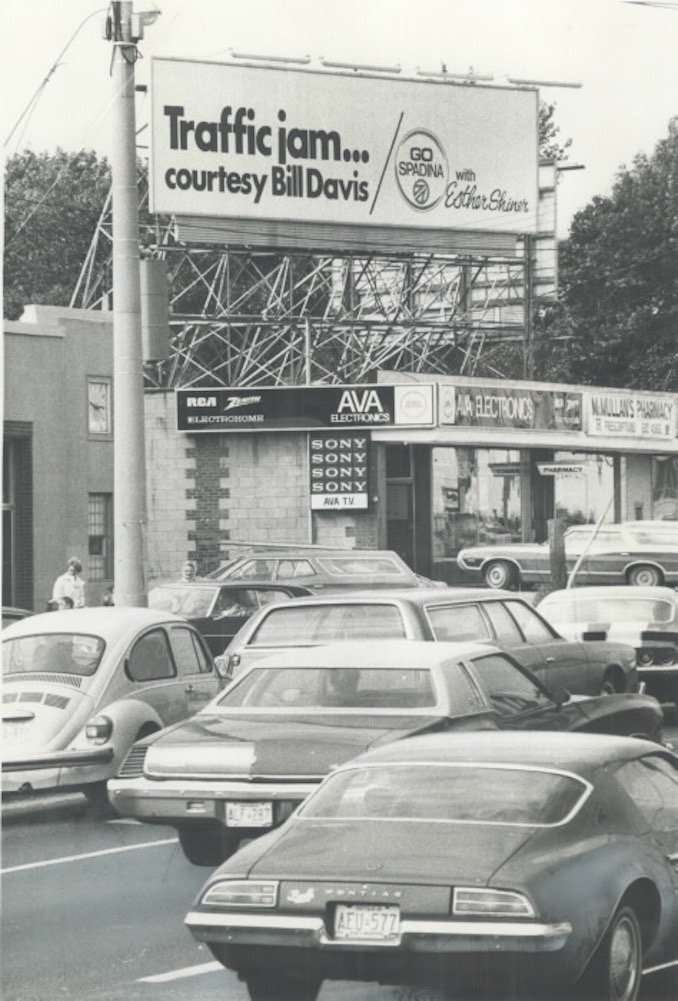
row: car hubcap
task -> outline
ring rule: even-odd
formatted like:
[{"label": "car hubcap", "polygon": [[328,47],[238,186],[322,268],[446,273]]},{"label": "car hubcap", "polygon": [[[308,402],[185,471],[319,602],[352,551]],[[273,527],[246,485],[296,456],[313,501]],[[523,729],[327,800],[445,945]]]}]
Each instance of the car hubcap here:
[{"label": "car hubcap", "polygon": [[635,925],[627,918],[623,918],[615,927],[610,945],[610,1001],[629,1001],[634,995],[639,968],[639,946]]},{"label": "car hubcap", "polygon": [[653,586],[656,582],[655,575],[653,571],[649,569],[645,569],[638,572],[636,579],[638,585],[645,586]]},{"label": "car hubcap", "polygon": [[503,567],[496,566],[491,568],[488,574],[489,582],[494,586],[503,586],[505,579],[505,573]]}]

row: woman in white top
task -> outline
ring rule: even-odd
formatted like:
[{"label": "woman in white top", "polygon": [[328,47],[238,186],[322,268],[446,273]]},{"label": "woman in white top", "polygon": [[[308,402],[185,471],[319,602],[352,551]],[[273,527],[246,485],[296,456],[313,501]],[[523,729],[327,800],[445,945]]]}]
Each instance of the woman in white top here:
[{"label": "woman in white top", "polygon": [[[81,576],[82,570],[82,563],[75,557],[71,557],[68,562],[66,572],[57,578],[53,590],[53,600],[57,601],[60,609],[68,607],[80,608],[85,606],[85,582]],[[68,602],[64,602],[64,598],[70,598],[74,605],[70,606]]]}]

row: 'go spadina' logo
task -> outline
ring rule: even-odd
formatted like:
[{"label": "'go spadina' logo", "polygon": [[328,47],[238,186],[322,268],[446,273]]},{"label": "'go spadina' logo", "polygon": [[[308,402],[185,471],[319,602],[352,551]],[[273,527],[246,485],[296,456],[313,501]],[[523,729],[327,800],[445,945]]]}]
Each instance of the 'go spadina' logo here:
[{"label": "'go spadina' logo", "polygon": [[438,139],[429,131],[422,129],[415,129],[407,134],[401,141],[398,147],[395,160],[395,169],[398,186],[405,200],[414,208],[421,211],[429,210],[437,205],[443,197],[447,188],[448,170],[447,158],[444,150]]}]

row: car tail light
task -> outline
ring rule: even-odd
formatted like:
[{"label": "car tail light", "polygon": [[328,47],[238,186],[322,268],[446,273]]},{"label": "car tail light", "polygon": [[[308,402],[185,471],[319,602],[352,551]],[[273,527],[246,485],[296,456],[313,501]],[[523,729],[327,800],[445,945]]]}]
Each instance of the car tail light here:
[{"label": "car tail light", "polygon": [[535,917],[534,910],[528,899],[522,894],[512,891],[503,891],[486,888],[458,887],[454,889],[452,910],[453,914],[459,916]]},{"label": "car tail light", "polygon": [[279,881],[229,880],[222,880],[210,886],[203,896],[201,901],[202,905],[222,907],[252,907],[271,908],[276,906],[278,894]]},{"label": "car tail light", "polygon": [[95,743],[102,744],[109,740],[112,735],[113,729],[113,723],[111,719],[105,716],[101,715],[92,717],[88,720],[85,726],[85,734],[87,739]]}]

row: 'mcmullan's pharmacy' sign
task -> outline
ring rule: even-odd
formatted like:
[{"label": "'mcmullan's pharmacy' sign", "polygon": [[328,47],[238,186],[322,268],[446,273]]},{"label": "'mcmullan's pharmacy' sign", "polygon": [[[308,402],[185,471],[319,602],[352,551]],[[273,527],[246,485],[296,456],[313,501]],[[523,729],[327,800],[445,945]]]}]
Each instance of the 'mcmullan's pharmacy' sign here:
[{"label": "'mcmullan's pharmacy' sign", "polygon": [[621,391],[598,391],[591,389],[586,394],[587,433],[618,437],[651,438],[666,440],[675,439],[678,434],[678,428],[676,400],[668,395],[638,394]]},{"label": "'mcmullan's pharmacy' sign", "polygon": [[369,428],[400,427],[432,427],[434,423],[434,386],[419,383],[410,385],[369,385],[262,388],[218,388],[194,390],[177,389],[177,429],[186,432],[289,431],[296,430]]},{"label": "'mcmullan's pharmacy' sign", "polygon": [[263,229],[275,238],[280,222],[336,227],[403,228],[422,231],[462,230],[505,234],[536,233],[538,192],[538,95],[536,89],[476,86],[271,66],[211,63],[155,58],[151,68],[152,109],[150,195],[152,212],[179,216],[250,221],[259,238]]}]

